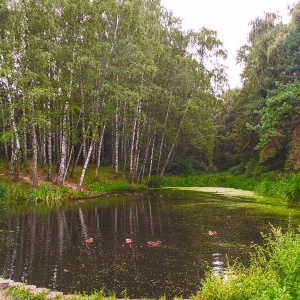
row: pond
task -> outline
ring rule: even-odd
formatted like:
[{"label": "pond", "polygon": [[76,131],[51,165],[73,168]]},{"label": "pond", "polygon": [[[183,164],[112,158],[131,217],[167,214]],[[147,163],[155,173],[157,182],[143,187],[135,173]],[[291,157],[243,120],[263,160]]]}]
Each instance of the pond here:
[{"label": "pond", "polygon": [[[45,210],[0,216],[0,273],[7,278],[67,293],[90,293],[101,290],[108,294],[114,294],[119,298],[158,298],[165,295],[168,299],[180,296],[187,298],[199,289],[200,283],[209,267],[221,275],[228,261],[232,264],[237,261],[247,266],[252,243],[262,243],[261,232],[270,233],[270,224],[287,228],[290,213],[295,221],[300,220],[299,209],[286,207],[284,203],[279,202],[271,205],[268,201],[260,201],[248,194],[228,196],[222,194],[168,189],[143,192],[138,194],[115,194],[92,200],[73,202],[63,209],[57,210]],[[147,242],[161,240],[160,246],[150,247]],[[217,236],[209,236],[208,231],[216,231]],[[126,239],[131,239],[133,244],[126,244]],[[93,238],[93,242],[86,243],[87,238]]]}]

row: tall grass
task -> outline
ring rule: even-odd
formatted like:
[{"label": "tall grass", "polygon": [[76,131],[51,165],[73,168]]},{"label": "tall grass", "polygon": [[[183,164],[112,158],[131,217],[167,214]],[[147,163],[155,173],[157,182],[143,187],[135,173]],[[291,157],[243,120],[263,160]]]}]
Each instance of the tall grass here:
[{"label": "tall grass", "polygon": [[290,201],[296,201],[300,199],[300,174],[291,174],[279,175],[275,176],[274,174],[267,174],[261,178],[260,182],[256,186],[254,190],[263,195],[275,197],[284,199]]},{"label": "tall grass", "polygon": [[[9,299],[28,300],[43,300],[50,299],[48,295],[50,291],[45,291],[37,293],[33,293],[30,289],[26,288],[26,285],[22,285],[18,286],[13,286],[9,287],[5,293],[5,295],[9,296]],[[90,295],[80,294],[72,295],[68,295],[67,299],[74,300],[115,300],[116,298],[114,295],[110,296],[105,296],[104,292],[102,291],[96,291]],[[66,299],[66,297],[62,295],[63,296],[57,296],[54,298],[58,300],[61,299]],[[0,299],[2,299],[1,296],[0,294]]]},{"label": "tall grass", "polygon": [[6,207],[12,205],[24,203],[27,199],[27,195],[24,191],[18,184],[14,185],[4,183],[0,183],[0,206],[2,207]]},{"label": "tall grass", "polygon": [[32,189],[29,194],[29,202],[36,205],[40,203],[47,204],[45,205],[50,205],[59,204],[66,195],[68,190],[67,187],[54,185],[50,183],[42,183],[37,187]]},{"label": "tall grass", "polygon": [[246,269],[242,267],[235,267],[233,276],[227,280],[210,272],[202,282],[202,289],[191,299],[198,300],[208,300],[212,299],[217,300],[242,300],[246,299],[250,300],[258,299],[263,300],[280,299],[284,300],[295,299],[300,299],[300,291],[299,287],[300,281],[300,240],[299,229],[297,232],[290,230],[283,235],[280,228],[272,228],[272,234],[264,237],[265,242],[264,245],[255,247],[251,256],[251,260],[250,267]]},{"label": "tall grass", "polygon": [[[229,173],[212,173],[208,174],[204,174],[188,176],[167,176],[163,177],[159,183],[159,186],[163,187],[188,186],[209,187],[207,186],[214,187],[228,187],[242,189],[253,190],[258,183],[258,180],[254,178],[248,177],[244,175],[233,175]],[[150,185],[152,183],[150,180]]]},{"label": "tall grass", "polygon": [[254,191],[260,195],[278,198],[293,202],[300,201],[300,174],[290,174],[270,173],[264,174],[258,177],[249,177],[245,175],[235,175],[228,173],[214,173],[212,174],[204,174],[189,176],[165,176],[158,182],[154,179],[150,179],[149,186],[152,187],[175,187],[186,186],[209,187],[207,186],[216,187],[227,187]]},{"label": "tall grass", "polygon": [[135,191],[140,189],[144,189],[146,187],[142,184],[131,184],[127,182],[119,181],[114,182],[98,181],[91,181],[88,185],[88,189],[97,194],[98,193],[102,193],[114,191]]}]

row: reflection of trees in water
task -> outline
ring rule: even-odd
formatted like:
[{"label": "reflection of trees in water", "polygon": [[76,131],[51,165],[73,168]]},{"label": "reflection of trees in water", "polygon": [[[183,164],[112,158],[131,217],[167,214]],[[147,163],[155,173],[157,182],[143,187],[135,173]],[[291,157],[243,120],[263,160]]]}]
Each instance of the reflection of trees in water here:
[{"label": "reflection of trees in water", "polygon": [[[120,256],[120,248],[124,245],[125,238],[132,237],[135,243],[144,244],[148,238],[155,238],[160,235],[167,226],[168,218],[161,208],[164,202],[160,201],[152,203],[150,197],[134,201],[124,200],[120,203],[110,206],[95,206],[91,208],[87,208],[83,205],[78,204],[75,209],[67,211],[62,210],[40,214],[32,213],[11,218],[3,225],[7,233],[5,241],[6,245],[1,247],[1,256],[0,261],[5,270],[7,276],[16,280],[33,278],[40,281],[44,279],[44,285],[51,283],[51,288],[57,288],[62,272],[69,271],[62,262],[76,260],[75,255],[84,255],[86,260],[91,260],[96,250],[98,262],[95,257],[94,263],[101,264],[98,257],[107,255],[107,247],[109,247],[110,260],[117,275],[120,262],[124,257]],[[135,267],[136,276],[139,276],[138,257],[140,249],[134,244],[126,254],[131,256],[130,261]],[[89,247],[82,242],[89,237],[94,237],[94,243]]]}]

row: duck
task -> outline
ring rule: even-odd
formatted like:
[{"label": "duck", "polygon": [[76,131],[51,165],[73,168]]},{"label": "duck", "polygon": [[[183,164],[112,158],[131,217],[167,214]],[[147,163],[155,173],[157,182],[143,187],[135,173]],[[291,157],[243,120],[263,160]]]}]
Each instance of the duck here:
[{"label": "duck", "polygon": [[129,238],[126,238],[125,242],[127,245],[131,245],[133,242],[133,240]]},{"label": "duck", "polygon": [[209,231],[208,234],[210,236],[217,236],[217,232],[215,231]]},{"label": "duck", "polygon": [[161,241],[157,241],[159,240],[155,241],[149,241],[147,242],[148,246],[153,247],[157,247],[161,245]]},{"label": "duck", "polygon": [[89,239],[85,240],[85,244],[89,244],[93,243],[93,238],[87,238]]}]

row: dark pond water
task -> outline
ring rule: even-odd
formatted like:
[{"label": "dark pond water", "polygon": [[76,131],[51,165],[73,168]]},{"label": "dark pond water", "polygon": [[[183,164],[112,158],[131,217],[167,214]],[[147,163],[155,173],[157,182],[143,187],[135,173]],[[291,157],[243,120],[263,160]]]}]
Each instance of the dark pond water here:
[{"label": "dark pond water", "polygon": [[[270,232],[270,225],[287,227],[287,214],[275,214],[265,209],[258,209],[251,199],[239,199],[188,191],[167,191],[148,191],[141,194],[108,196],[98,199],[74,203],[62,210],[31,212],[0,216],[0,274],[17,281],[23,281],[39,286],[70,293],[83,292],[90,293],[96,290],[103,290],[107,293],[115,293],[117,297],[144,298],[158,298],[164,295],[168,298],[179,296],[186,298],[197,291],[208,267],[212,267],[216,273],[222,273],[228,259],[233,263],[235,259],[247,265],[249,261],[249,254],[251,243],[262,243],[261,232]],[[152,240],[161,240],[161,247],[149,247],[146,242]],[[215,238],[208,235],[209,230],[216,230],[218,234]],[[125,244],[126,237],[134,241],[131,246]],[[93,243],[86,245],[84,240],[93,237]]]}]

